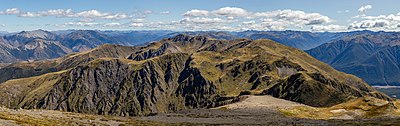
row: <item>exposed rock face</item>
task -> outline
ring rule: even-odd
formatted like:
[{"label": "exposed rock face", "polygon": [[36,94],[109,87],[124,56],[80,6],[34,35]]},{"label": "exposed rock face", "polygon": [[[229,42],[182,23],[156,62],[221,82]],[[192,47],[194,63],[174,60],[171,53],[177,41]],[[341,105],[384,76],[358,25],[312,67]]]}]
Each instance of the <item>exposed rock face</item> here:
[{"label": "exposed rock face", "polygon": [[30,98],[19,103],[19,107],[26,108],[37,108],[63,110],[77,112],[100,114],[125,115],[133,116],[161,112],[166,112],[179,109],[204,107],[212,102],[207,99],[212,99],[212,95],[216,93],[216,86],[203,78],[197,69],[190,68],[189,64],[184,64],[189,57],[185,54],[171,54],[160,57],[161,60],[146,61],[143,65],[131,65],[125,61],[117,59],[109,60],[104,60],[100,59],[91,63],[86,66],[79,66],[61,75],[61,79],[43,96]]},{"label": "exposed rock face", "polygon": [[111,57],[91,56],[86,57],[94,60],[80,60],[76,66],[67,64],[75,64],[74,60],[61,60],[77,57],[72,54],[60,59],[63,63],[67,63],[64,70],[35,77],[12,80],[0,84],[1,104],[13,108],[38,108],[97,114],[131,116],[173,111],[181,109],[206,107],[220,105],[218,101],[237,96],[244,91],[248,91],[265,94],[270,94],[274,96],[314,106],[331,106],[357,97],[370,96],[388,100],[388,97],[372,88],[358,78],[337,71],[327,65],[320,62],[303,52],[299,50],[279,44],[269,40],[255,40],[241,39],[229,41],[225,40],[217,40],[201,36],[178,35],[178,36],[156,42],[144,47],[138,47],[130,53],[125,53],[128,58],[112,55]]}]

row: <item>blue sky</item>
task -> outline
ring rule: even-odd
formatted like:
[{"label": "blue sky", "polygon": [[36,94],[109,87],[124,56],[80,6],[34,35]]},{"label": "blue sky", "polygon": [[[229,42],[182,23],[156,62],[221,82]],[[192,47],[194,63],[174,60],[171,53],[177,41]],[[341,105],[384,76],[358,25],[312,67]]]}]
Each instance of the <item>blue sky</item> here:
[{"label": "blue sky", "polygon": [[16,31],[42,29],[49,30],[82,29],[119,30],[226,30],[230,31],[253,30],[296,30],[319,31],[338,31],[361,30],[367,29],[372,30],[398,31],[400,28],[400,9],[396,6],[400,5],[400,1],[392,0],[343,0],[327,1],[323,0],[319,1],[309,0],[196,0],[120,0],[116,1],[106,0],[22,0],[8,1],[4,0],[0,5],[0,31]]}]

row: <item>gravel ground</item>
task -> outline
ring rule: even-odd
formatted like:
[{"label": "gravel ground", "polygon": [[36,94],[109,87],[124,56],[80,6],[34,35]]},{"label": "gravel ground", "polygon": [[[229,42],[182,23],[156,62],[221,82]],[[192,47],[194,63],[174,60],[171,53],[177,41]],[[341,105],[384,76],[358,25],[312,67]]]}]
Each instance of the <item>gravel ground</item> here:
[{"label": "gravel ground", "polygon": [[248,98],[240,102],[223,106],[217,108],[209,109],[200,109],[184,110],[173,113],[169,113],[161,114],[156,115],[147,117],[141,117],[140,120],[152,121],[156,121],[165,123],[182,124],[205,125],[400,125],[400,118],[390,118],[368,119],[346,120],[342,120],[338,119],[334,120],[318,120],[298,118],[294,118],[288,117],[280,113],[277,109],[285,108],[289,108],[299,106],[307,106],[293,102],[280,99],[274,98],[270,96],[248,96]]},{"label": "gravel ground", "polygon": [[247,96],[248,98],[240,102],[211,109],[199,109],[183,110],[173,113],[165,113],[152,116],[142,117],[129,117],[107,116],[84,114],[65,112],[46,110],[25,110],[21,109],[17,110],[0,107],[0,125],[10,126],[17,125],[107,125],[113,126],[126,125],[154,125],[158,126],[163,125],[341,125],[400,125],[400,118],[361,119],[353,120],[342,120],[338,119],[334,120],[319,120],[296,118],[288,117],[280,113],[277,109],[284,108],[288,108],[305,105],[271,97],[272,96]]}]

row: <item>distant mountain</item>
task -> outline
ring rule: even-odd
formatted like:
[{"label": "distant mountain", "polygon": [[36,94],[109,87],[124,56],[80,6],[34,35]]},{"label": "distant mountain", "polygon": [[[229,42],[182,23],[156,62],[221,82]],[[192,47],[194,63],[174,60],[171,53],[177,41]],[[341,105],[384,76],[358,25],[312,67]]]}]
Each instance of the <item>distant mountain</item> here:
[{"label": "distant mountain", "polygon": [[161,40],[162,38],[166,38],[171,36],[167,34],[176,33],[172,31],[166,31],[162,30],[158,31],[157,30],[155,31],[104,31],[103,33],[108,35],[114,38],[122,43],[127,46],[141,45],[149,42]]},{"label": "distant mountain", "polygon": [[363,79],[368,83],[372,85],[400,85],[400,33],[396,32],[378,32],[363,31],[359,32],[352,32],[352,34],[330,42],[322,45],[318,47],[308,50],[306,52],[318,59],[333,66],[335,68],[346,73],[353,74]]},{"label": "distant mountain", "polygon": [[8,32],[6,31],[0,31],[0,36],[8,34]]},{"label": "distant mountain", "polygon": [[41,30],[34,31],[25,31],[15,34],[5,36],[0,39],[0,58],[1,56],[0,62],[7,63],[15,62],[20,61],[34,60],[49,59],[59,57],[69,53],[72,53],[73,51],[58,41],[57,42],[58,36],[50,32]]},{"label": "distant mountain", "polygon": [[18,33],[8,34],[0,37],[0,63],[9,63],[21,61],[32,61],[37,60],[50,59],[60,57],[73,52],[80,52],[89,50],[97,47],[104,44],[132,45],[136,45],[162,39],[160,37],[167,34],[172,31],[133,31],[129,32],[111,31],[80,30],[72,30],[52,32],[47,31],[39,29],[40,30],[28,31],[23,31]]},{"label": "distant mountain", "polygon": [[0,83],[4,82],[11,79],[15,79],[27,77],[36,76],[52,72],[60,71],[68,69],[80,65],[85,64],[95,59],[100,58],[124,58],[134,51],[135,47],[128,47],[117,45],[113,45],[105,44],[103,45],[91,50],[83,52],[69,54],[62,57],[50,60],[44,60],[29,62],[21,62],[13,63],[4,67],[0,68]]},{"label": "distant mountain", "polygon": [[322,33],[316,33],[305,31],[293,31],[287,30],[289,31],[248,31],[232,33],[242,38],[259,39],[270,39],[285,45],[293,47],[304,50],[310,49],[318,46],[329,41],[341,36],[336,33],[332,33],[328,32]]},{"label": "distant mountain", "polygon": [[[11,108],[42,109],[61,110],[73,112],[125,116],[148,115],[156,113],[176,111],[176,110],[217,106],[231,102],[235,97],[245,93],[265,94],[313,106],[329,106],[336,105],[357,97],[369,96],[388,100],[389,97],[375,90],[357,77],[337,71],[331,67],[313,58],[304,52],[266,39],[258,40],[245,39],[225,40],[220,40],[203,36],[192,36],[180,34],[174,37],[168,38],[139,47],[128,47],[112,45],[107,45],[85,52],[67,55],[58,59],[17,64],[13,64],[5,68],[0,69],[2,75],[24,75],[25,78],[15,79],[11,78],[0,85],[0,104]],[[27,76],[24,72],[14,73],[18,70],[34,72]],[[41,74],[33,73],[44,70]]]},{"label": "distant mountain", "polygon": [[7,40],[6,42],[11,45],[16,47],[21,46],[22,46],[26,43],[32,41],[36,39],[49,40],[53,41],[57,39],[57,35],[54,34],[50,32],[42,30],[37,30],[33,31],[24,31],[14,34],[12,34],[4,36],[4,39]]},{"label": "distant mountain", "polygon": [[[285,45],[301,49],[308,49],[316,47],[327,42],[361,33],[368,34],[375,34],[374,32],[370,31],[345,32],[333,33],[330,32],[316,33],[304,31],[252,31],[234,32],[212,31],[184,31],[180,32],[160,30],[150,31],[109,31],[87,30],[68,30],[51,32],[38,29],[40,30],[28,31],[24,31],[17,33],[10,33],[4,36],[0,42],[2,45],[0,48],[0,57],[4,57],[4,59],[0,59],[0,63],[6,63],[30,60],[39,60],[58,57],[73,52],[80,52],[92,49],[103,44],[115,44],[128,46],[141,45],[145,45],[165,38],[169,38],[181,34],[185,34],[195,36],[199,35],[221,40],[232,40],[240,38],[247,38],[255,40],[260,39],[270,39]],[[38,42],[39,39],[45,46],[40,46],[48,49],[38,49],[27,51],[22,51],[26,44]],[[16,55],[23,52],[32,53],[21,57]],[[35,52],[41,50],[45,50],[47,51]],[[57,50],[49,51],[52,49],[59,49]]]},{"label": "distant mountain", "polygon": [[6,42],[6,40],[2,38],[0,38],[0,62],[14,62],[19,60],[11,53],[17,49],[15,48]]},{"label": "distant mountain", "polygon": [[78,30],[65,35],[63,35],[61,36],[61,40],[60,40],[62,44],[70,48],[75,52],[77,52],[86,51],[96,47],[103,44],[119,44],[123,45],[124,44],[119,41],[118,41],[114,38],[107,35],[99,32],[100,31],[86,30]]}]

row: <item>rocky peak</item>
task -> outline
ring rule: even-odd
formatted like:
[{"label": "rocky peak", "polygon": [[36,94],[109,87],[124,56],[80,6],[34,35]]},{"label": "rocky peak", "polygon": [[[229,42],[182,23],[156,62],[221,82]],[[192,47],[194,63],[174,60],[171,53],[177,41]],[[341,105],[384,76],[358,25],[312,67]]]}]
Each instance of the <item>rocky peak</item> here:
[{"label": "rocky peak", "polygon": [[184,34],[180,34],[172,38],[169,39],[172,40],[174,42],[197,42],[199,41],[204,42],[208,40],[208,38],[204,36],[192,36]]},{"label": "rocky peak", "polygon": [[15,35],[19,37],[30,38],[35,38],[50,39],[54,39],[55,35],[53,33],[40,29],[39,30],[29,31],[23,31]]}]

